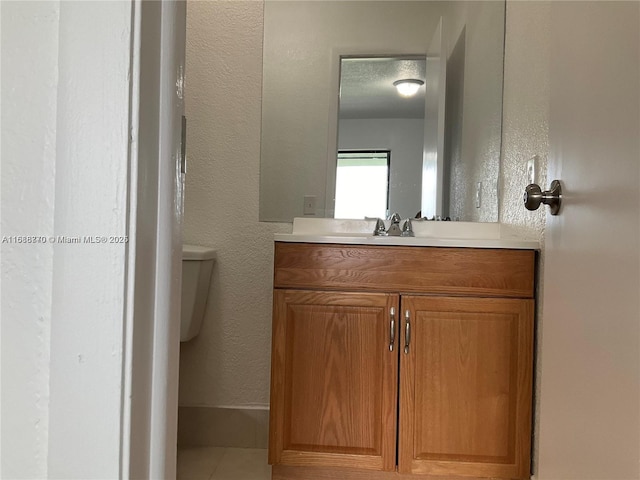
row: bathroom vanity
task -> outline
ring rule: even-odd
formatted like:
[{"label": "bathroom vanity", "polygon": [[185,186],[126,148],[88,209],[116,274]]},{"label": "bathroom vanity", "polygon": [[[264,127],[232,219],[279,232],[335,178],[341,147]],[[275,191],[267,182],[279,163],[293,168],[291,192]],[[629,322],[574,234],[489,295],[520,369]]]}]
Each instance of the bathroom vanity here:
[{"label": "bathroom vanity", "polygon": [[439,239],[384,240],[382,245],[373,238],[314,236],[278,235],[275,242],[271,406],[269,453],[274,479],[361,479],[463,477],[521,479],[529,478],[532,404],[535,249],[494,239],[496,247],[472,247],[473,241],[459,239],[444,247]]}]

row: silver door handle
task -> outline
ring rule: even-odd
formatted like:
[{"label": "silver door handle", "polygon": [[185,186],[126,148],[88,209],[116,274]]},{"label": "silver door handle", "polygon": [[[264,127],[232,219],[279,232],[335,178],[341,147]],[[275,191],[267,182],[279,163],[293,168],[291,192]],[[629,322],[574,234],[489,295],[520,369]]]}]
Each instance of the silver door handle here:
[{"label": "silver door handle", "polygon": [[393,351],[394,347],[396,331],[395,314],[395,308],[391,306],[390,311],[390,334],[389,347],[389,351]]},{"label": "silver door handle", "polygon": [[539,208],[540,204],[544,204],[549,205],[551,215],[558,215],[562,201],[562,190],[560,181],[554,180],[551,184],[550,190],[544,191],[536,184],[531,184],[526,187],[523,199],[525,207],[529,210],[535,210]]},{"label": "silver door handle", "polygon": [[409,347],[411,334],[410,325],[410,314],[409,310],[405,310],[405,340],[404,353],[407,354],[409,353]]}]

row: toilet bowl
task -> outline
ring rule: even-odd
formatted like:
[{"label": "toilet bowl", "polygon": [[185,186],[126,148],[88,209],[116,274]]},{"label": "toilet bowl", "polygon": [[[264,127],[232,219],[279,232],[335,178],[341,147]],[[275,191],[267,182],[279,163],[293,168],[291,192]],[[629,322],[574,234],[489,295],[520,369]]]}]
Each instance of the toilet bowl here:
[{"label": "toilet bowl", "polygon": [[206,308],[213,268],[216,258],[216,252],[213,248],[184,244],[183,248],[182,267],[182,291],[181,314],[180,342],[185,342],[197,336],[200,331]]}]

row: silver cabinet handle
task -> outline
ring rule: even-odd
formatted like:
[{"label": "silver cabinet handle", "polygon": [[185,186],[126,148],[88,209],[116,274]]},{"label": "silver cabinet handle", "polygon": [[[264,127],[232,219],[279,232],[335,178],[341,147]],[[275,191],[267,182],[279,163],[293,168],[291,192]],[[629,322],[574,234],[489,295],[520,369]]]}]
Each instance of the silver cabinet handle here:
[{"label": "silver cabinet handle", "polygon": [[405,314],[405,340],[404,353],[407,354],[409,353],[409,347],[411,334],[410,327],[410,311],[406,309]]},{"label": "silver cabinet handle", "polygon": [[391,306],[390,311],[390,332],[389,351],[393,351],[394,347],[396,331],[395,316],[395,308]]},{"label": "silver cabinet handle", "polygon": [[550,190],[546,191],[542,191],[540,187],[536,184],[531,184],[526,187],[523,199],[525,207],[529,210],[537,210],[541,204],[549,205],[551,215],[558,215],[562,201],[562,190],[560,181],[555,180],[551,183]]}]

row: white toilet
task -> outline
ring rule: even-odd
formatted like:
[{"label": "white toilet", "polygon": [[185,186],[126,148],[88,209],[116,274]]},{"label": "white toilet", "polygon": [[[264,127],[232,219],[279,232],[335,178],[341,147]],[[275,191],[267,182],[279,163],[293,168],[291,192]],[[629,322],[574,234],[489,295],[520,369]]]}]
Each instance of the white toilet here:
[{"label": "white toilet", "polygon": [[185,342],[197,336],[201,327],[207,303],[213,267],[216,257],[216,251],[208,247],[184,244],[183,248],[182,267],[182,295],[180,341]]}]

